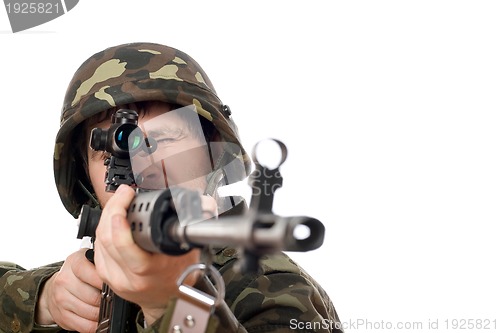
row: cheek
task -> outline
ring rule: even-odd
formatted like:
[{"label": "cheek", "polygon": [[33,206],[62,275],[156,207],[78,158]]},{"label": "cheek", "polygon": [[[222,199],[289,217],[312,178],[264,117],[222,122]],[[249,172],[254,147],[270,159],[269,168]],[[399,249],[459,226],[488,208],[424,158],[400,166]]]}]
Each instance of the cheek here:
[{"label": "cheek", "polygon": [[177,158],[171,163],[171,167],[166,171],[169,179],[169,183],[191,189],[198,189],[204,191],[206,186],[206,177],[212,170],[209,156],[205,146],[198,149],[192,149],[190,154],[184,155],[180,154],[181,158]]}]

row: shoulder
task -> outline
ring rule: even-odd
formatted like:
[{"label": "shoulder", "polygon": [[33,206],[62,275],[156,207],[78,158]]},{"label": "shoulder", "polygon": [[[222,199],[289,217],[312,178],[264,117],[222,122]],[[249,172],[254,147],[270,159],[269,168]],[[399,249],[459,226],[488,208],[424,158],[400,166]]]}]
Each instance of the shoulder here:
[{"label": "shoulder", "polygon": [[243,259],[239,257],[237,251],[233,249],[227,248],[218,252],[214,261],[214,265],[219,268],[226,285],[226,302],[240,322],[258,326],[262,325],[277,324],[285,325],[296,318],[305,321],[314,321],[322,318],[328,320],[339,321],[335,309],[328,295],[318,283],[297,263],[284,253],[263,256],[259,262],[259,271],[243,274],[236,269]]},{"label": "shoulder", "polygon": [[[242,271],[242,266],[246,264],[246,258],[234,248],[224,248],[216,253],[213,263],[218,269],[221,274],[226,286],[226,294],[230,302],[246,289],[246,292],[253,290],[260,293],[269,288],[283,290],[286,283],[291,283],[295,280],[303,280],[302,276],[307,274],[292,260],[285,254],[281,252],[275,254],[262,256],[258,262],[257,271]],[[272,286],[268,284],[272,282]]]}]

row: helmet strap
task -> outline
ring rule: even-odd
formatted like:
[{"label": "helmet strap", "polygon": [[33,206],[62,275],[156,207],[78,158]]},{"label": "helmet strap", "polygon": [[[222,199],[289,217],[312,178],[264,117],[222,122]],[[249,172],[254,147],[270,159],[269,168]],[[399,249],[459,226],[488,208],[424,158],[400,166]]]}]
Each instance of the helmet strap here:
[{"label": "helmet strap", "polygon": [[[212,197],[216,200],[220,210],[225,211],[236,205],[242,198],[236,196],[219,197],[217,191],[219,187],[233,183],[235,180],[235,170],[232,170],[231,163],[236,157],[234,152],[230,151],[229,147],[226,146],[227,149],[223,149],[213,164],[213,171],[206,176],[207,184],[204,194]],[[212,158],[212,151],[211,153],[211,160]]]},{"label": "helmet strap", "polygon": [[95,194],[90,192],[85,186],[79,179],[77,179],[77,183],[84,193],[85,193],[92,203],[94,208],[101,208],[100,205],[100,204],[95,196]]}]

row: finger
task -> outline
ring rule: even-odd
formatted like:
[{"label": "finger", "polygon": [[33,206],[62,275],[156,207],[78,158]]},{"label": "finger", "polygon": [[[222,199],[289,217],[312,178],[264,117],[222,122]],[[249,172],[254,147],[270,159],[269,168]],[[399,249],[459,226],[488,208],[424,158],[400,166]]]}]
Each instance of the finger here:
[{"label": "finger", "polygon": [[146,264],[151,256],[151,253],[145,251],[136,244],[133,239],[129,224],[126,219],[121,216],[116,215],[112,217],[113,234],[113,240],[120,257],[120,261],[125,263],[134,273],[139,273],[145,262]]},{"label": "finger", "polygon": [[68,287],[68,291],[72,296],[76,298],[80,301],[86,304],[97,307],[100,303],[101,298],[101,294],[100,290],[86,284],[75,284]]},{"label": "finger", "polygon": [[75,313],[71,311],[64,311],[60,313],[61,320],[57,324],[64,329],[69,331],[73,331],[85,333],[92,333],[96,332],[98,323],[97,320],[92,320],[81,317]]},{"label": "finger", "polygon": [[204,219],[208,219],[214,217],[218,215],[218,208],[216,200],[212,197],[207,195],[202,195],[201,197],[201,201],[203,216]]},{"label": "finger", "polygon": [[95,288],[100,290],[102,286],[103,282],[99,277],[96,270],[95,265],[90,262],[85,256],[86,249],[82,249],[78,252],[79,256],[71,263],[71,268],[75,276],[81,281]]},{"label": "finger", "polygon": [[134,190],[130,186],[124,185],[120,185],[116,191],[106,203],[102,213],[101,218],[96,230],[96,236],[99,237],[99,233],[104,233],[111,228],[111,224],[109,220],[113,215],[127,216],[127,210],[135,195]]},{"label": "finger", "polygon": [[95,259],[96,267],[101,278],[108,283],[112,281],[121,281],[130,276],[130,270],[141,270],[148,260],[149,254],[143,250],[134,242],[130,228],[126,219],[127,209],[134,197],[135,193],[130,187],[121,185],[107,203],[102,216],[96,233],[95,252],[96,256]]},{"label": "finger", "polygon": [[99,311],[100,309],[98,305],[90,304],[86,302],[81,300],[77,295],[70,295],[67,299],[64,306],[66,311],[70,314],[72,313],[84,319],[92,321],[97,321],[99,318]]},{"label": "finger", "polygon": [[61,327],[74,329],[80,326],[85,327],[97,322],[99,314],[99,307],[87,304],[74,295],[68,290],[64,290],[58,289],[58,295],[50,299],[49,309],[54,321]]},{"label": "finger", "polygon": [[119,255],[115,247],[115,243],[113,237],[113,228],[111,220],[112,220],[113,216],[120,216],[125,218],[127,214],[127,209],[134,197],[134,191],[128,186],[122,184],[108,201],[105,206],[96,231],[96,239],[98,240],[99,248],[96,247],[96,251],[104,250],[115,260],[119,259]]},{"label": "finger", "polygon": [[98,307],[100,303],[100,290],[80,280],[74,275],[72,271],[67,270],[61,272],[55,276],[55,279],[52,284],[52,295],[51,302],[55,309],[60,306],[65,307],[69,304],[74,304],[83,303],[94,307]]},{"label": "finger", "polygon": [[96,269],[99,276],[104,282],[109,284],[111,280],[113,280],[119,277],[123,276],[122,267],[112,258],[117,256],[117,254],[110,255],[110,248],[102,245],[99,238],[96,238],[94,245],[95,248],[94,253],[94,260]]}]

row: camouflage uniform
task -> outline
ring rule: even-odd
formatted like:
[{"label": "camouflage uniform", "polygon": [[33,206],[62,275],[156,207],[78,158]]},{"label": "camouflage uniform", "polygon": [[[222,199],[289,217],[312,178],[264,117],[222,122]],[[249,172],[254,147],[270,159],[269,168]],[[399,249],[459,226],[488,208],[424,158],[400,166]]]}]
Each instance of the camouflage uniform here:
[{"label": "camouflage uniform", "polygon": [[[267,256],[261,260],[262,274],[239,274],[232,269],[238,261],[236,250],[229,248],[219,250],[214,259],[214,265],[221,273],[226,285],[226,303],[238,322],[237,330],[231,329],[233,316],[223,312],[223,308],[216,312],[217,318],[212,324],[218,333],[239,332],[342,332],[335,329],[334,323],[340,323],[333,304],[323,289],[293,261],[283,254]],[[63,263],[59,263],[27,271],[15,265],[0,265],[0,283],[3,287],[0,296],[2,315],[0,319],[0,332],[60,331],[60,328],[48,328],[34,325],[34,311],[40,284],[60,268]],[[168,323],[175,304],[171,304],[167,309],[165,317],[147,330],[137,323],[138,332],[164,332]],[[306,323],[316,323],[320,329],[308,330],[291,329],[291,320]]]},{"label": "camouflage uniform", "polygon": [[12,263],[0,262],[0,284],[2,288],[0,291],[0,305],[1,309],[0,318],[0,332],[3,333],[11,332],[15,333],[20,332],[29,332],[35,330],[34,325],[34,319],[35,307],[40,288],[44,281],[60,269],[63,263],[58,263],[35,269],[28,271],[21,267]]},{"label": "camouflage uniform", "polygon": [[[225,142],[229,143],[219,161],[237,158],[240,162],[239,180],[247,176],[252,162],[240,143],[237,128],[231,118],[231,112],[219,99],[208,77],[198,63],[188,55],[171,47],[150,43],[135,43],[116,46],[95,54],[80,66],[69,85],[64,102],[61,118],[61,127],[56,138],[54,157],[54,169],[55,179],[61,199],[65,207],[74,217],[78,216],[82,205],[91,203],[87,191],[93,190],[86,175],[75,159],[77,147],[72,143],[74,133],[83,120],[116,106],[136,102],[156,100],[179,105],[195,105],[197,113],[213,123]],[[241,274],[233,269],[238,260],[237,250],[226,248],[215,252],[212,261],[223,277],[226,286],[225,303],[210,321],[210,332],[321,332],[342,331],[334,327],[339,320],[333,304],[323,289],[293,261],[283,253],[264,257],[260,262],[261,272],[257,274]],[[0,265],[0,282],[3,287],[0,296],[2,315],[0,319],[0,332],[27,332],[39,330],[59,330],[55,328],[37,327],[34,322],[34,314],[37,296],[44,281],[57,271],[62,262],[31,270],[25,270],[13,264]],[[163,331],[167,328],[174,306],[173,302],[167,309],[163,318],[147,329],[142,329],[140,315],[136,318],[138,331]],[[309,323],[303,330],[293,328],[292,323]],[[233,150],[234,143],[241,149],[237,152]],[[317,324],[309,329],[313,322]],[[199,288],[203,289],[201,282]]]}]

